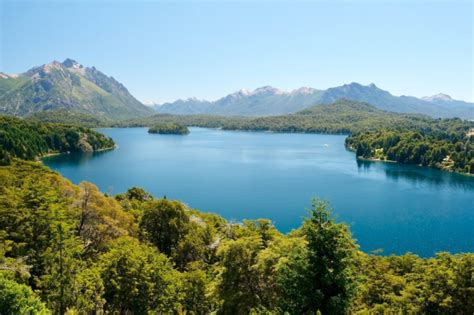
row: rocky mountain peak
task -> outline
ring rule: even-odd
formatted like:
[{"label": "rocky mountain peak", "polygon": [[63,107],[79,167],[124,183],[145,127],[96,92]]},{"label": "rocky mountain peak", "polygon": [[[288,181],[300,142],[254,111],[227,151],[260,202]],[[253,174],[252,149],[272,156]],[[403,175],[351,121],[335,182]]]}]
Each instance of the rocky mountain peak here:
[{"label": "rocky mountain peak", "polygon": [[432,102],[433,101],[445,101],[449,102],[454,100],[449,95],[442,93],[438,93],[438,94],[431,96],[421,98],[423,99],[423,100]]},{"label": "rocky mountain peak", "polygon": [[61,64],[67,68],[82,68],[83,66],[81,64],[74,60],[69,58],[66,58]]},{"label": "rocky mountain peak", "polygon": [[309,87],[303,87],[296,89],[291,92],[291,94],[302,94],[307,95],[315,93],[317,90],[313,88]]},{"label": "rocky mountain peak", "polygon": [[18,76],[18,74],[9,74],[1,72],[0,73],[0,78],[6,79],[17,78]]},{"label": "rocky mountain peak", "polygon": [[266,94],[284,94],[284,92],[282,90],[275,88],[271,86],[264,86],[254,90],[251,94],[253,95]]}]

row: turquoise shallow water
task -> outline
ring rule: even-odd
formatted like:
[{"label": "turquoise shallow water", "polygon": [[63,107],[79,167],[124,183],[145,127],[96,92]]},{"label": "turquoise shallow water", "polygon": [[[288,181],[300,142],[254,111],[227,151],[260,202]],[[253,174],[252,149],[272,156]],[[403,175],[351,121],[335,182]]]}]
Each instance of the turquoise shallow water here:
[{"label": "turquoise shallow water", "polygon": [[85,180],[95,183],[103,192],[120,193],[132,186],[141,186],[157,197],[165,196],[184,201],[190,206],[206,212],[215,212],[233,221],[248,218],[270,218],[281,231],[286,232],[300,225],[312,198],[317,196],[329,200],[339,221],[348,222],[363,251],[383,249],[385,254],[411,252],[427,257],[438,251],[463,252],[474,251],[474,177],[391,163],[357,161],[353,153],[344,148],[345,136],[313,134],[281,134],[250,132],[237,132],[198,128],[191,128],[191,133],[186,136],[148,134],[146,128],[98,129],[112,137],[119,146],[116,150],[85,155],[64,155],[45,158],[44,163],[76,183]]}]

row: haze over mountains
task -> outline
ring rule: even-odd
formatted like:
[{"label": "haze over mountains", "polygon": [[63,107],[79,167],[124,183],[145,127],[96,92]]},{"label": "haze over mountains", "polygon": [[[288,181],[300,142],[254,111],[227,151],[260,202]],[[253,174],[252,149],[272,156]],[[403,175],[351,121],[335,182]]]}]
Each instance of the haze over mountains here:
[{"label": "haze over mountains", "polygon": [[322,90],[305,87],[294,90],[289,93],[270,86],[261,87],[252,91],[246,90],[241,90],[212,102],[193,98],[153,106],[157,112],[183,115],[194,114],[234,115],[253,116],[263,116],[293,113],[316,104],[329,104],[341,99],[348,99],[370,103],[382,110],[405,113],[420,113],[435,117],[459,117],[467,119],[474,119],[474,104],[462,101],[453,100],[449,95],[441,94],[421,99],[410,96],[395,96],[373,84],[365,86],[358,83],[352,83],[341,86]]},{"label": "haze over mountains", "polygon": [[209,101],[190,98],[160,105],[146,106],[132,96],[124,85],[93,67],[86,67],[71,59],[67,59],[63,62],[54,61],[48,64],[33,68],[22,74],[12,75],[0,73],[0,114],[27,116],[52,110],[58,110],[92,115],[101,119],[125,119],[148,116],[158,113],[165,113],[183,115],[202,114],[228,116],[270,116],[294,113],[318,104],[330,104],[341,99],[345,99],[370,103],[379,109],[393,112],[426,114],[432,117],[458,117],[466,119],[474,119],[474,104],[456,100],[445,94],[439,94],[421,99],[409,96],[395,96],[373,84],[365,86],[358,83],[352,83],[324,90],[304,87],[288,92],[269,86],[248,90],[243,89],[214,101]]},{"label": "haze over mountains", "polygon": [[93,115],[106,118],[119,119],[143,116],[153,114],[152,110],[134,98],[122,84],[93,67],[85,67],[71,59],[67,59],[63,62],[54,61],[48,64],[33,68],[24,73],[17,75],[9,75],[0,73],[0,113],[18,116],[24,116],[43,111],[61,109]]}]

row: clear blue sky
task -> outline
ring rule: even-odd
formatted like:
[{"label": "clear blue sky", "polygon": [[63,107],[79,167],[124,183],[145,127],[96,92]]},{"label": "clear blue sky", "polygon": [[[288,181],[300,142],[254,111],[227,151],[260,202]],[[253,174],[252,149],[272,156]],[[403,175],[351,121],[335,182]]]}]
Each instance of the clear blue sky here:
[{"label": "clear blue sky", "polygon": [[166,2],[58,1],[16,1],[0,0],[1,40],[0,71],[11,73],[23,72],[34,66],[70,57],[87,66],[94,66],[122,82],[140,100],[168,101],[193,96],[212,100],[241,88],[253,88],[270,85],[287,90],[304,86],[322,89],[355,81],[364,84],[374,83],[396,95],[423,96],[443,92],[459,99],[473,100],[473,1],[347,1],[281,2],[261,1],[227,2],[170,1]]}]

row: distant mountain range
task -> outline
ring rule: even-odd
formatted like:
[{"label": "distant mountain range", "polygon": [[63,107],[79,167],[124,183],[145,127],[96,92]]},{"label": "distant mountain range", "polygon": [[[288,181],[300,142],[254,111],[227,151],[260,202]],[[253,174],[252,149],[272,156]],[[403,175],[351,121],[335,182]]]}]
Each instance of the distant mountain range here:
[{"label": "distant mountain range", "polygon": [[57,109],[89,114],[105,118],[120,119],[144,116],[153,114],[153,110],[135,99],[122,84],[93,67],[85,67],[71,59],[67,59],[63,62],[54,61],[48,64],[33,68],[26,72],[18,75],[11,75],[0,73],[0,113],[18,116],[26,116],[38,112]]},{"label": "distant mountain range", "polygon": [[435,117],[458,117],[466,119],[474,119],[474,104],[456,100],[445,94],[439,94],[421,99],[409,96],[395,96],[373,84],[367,86],[356,83],[349,84],[324,90],[304,87],[290,92],[286,92],[270,86],[261,87],[254,90],[241,90],[214,101],[209,101],[192,98],[159,105],[146,106],[132,96],[122,84],[93,67],[86,67],[71,59],[67,59],[63,62],[54,61],[48,64],[33,68],[22,74],[11,75],[0,72],[0,114],[27,116],[51,110],[57,110],[92,115],[98,119],[124,119],[148,116],[157,112],[182,115],[201,114],[229,116],[273,116],[294,113],[318,104],[330,104],[340,99],[367,102],[382,110],[405,113],[420,113]]},{"label": "distant mountain range", "polygon": [[432,117],[458,117],[466,119],[474,119],[474,104],[462,101],[453,100],[449,95],[441,94],[421,99],[409,96],[394,96],[387,91],[383,90],[372,84],[366,86],[356,83],[350,83],[342,86],[321,90],[306,87],[287,92],[268,86],[262,87],[251,91],[243,89],[212,102],[193,98],[152,106],[157,112],[182,115],[195,114],[230,115],[255,116],[268,116],[294,113],[316,104],[329,104],[341,99],[348,99],[370,103],[380,109],[393,112],[426,114]]}]

